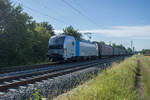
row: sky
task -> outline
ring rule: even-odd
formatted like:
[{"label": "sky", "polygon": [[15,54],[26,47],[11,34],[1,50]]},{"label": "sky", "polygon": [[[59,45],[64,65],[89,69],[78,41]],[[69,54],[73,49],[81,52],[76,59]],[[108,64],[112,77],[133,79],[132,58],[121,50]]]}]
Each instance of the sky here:
[{"label": "sky", "polygon": [[90,32],[92,37],[91,41],[105,41],[107,44],[111,42],[112,43],[121,44],[125,46],[126,47],[131,47],[131,41],[133,41],[133,47],[134,45],[136,50],[146,49],[150,49],[150,12],[149,14],[150,8],[150,0],[10,0],[16,5],[21,4],[22,8],[23,6],[23,11],[28,13],[35,21],[40,22],[46,21],[54,27],[56,34],[61,33],[64,28],[70,25],[71,25],[76,29],[77,29],[83,34],[85,39],[89,39],[85,35],[84,33]]}]

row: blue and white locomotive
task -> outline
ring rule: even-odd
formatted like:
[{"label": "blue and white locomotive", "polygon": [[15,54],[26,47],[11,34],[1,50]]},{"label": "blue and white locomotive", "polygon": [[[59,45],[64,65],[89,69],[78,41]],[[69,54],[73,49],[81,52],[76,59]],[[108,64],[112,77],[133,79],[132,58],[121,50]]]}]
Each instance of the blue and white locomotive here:
[{"label": "blue and white locomotive", "polygon": [[64,35],[56,35],[58,36],[54,36],[50,38],[48,48],[48,58],[54,60],[52,61],[66,60],[70,60],[85,59],[98,58],[98,48],[97,44],[92,42],[81,39],[80,40],[73,37],[74,36]]}]

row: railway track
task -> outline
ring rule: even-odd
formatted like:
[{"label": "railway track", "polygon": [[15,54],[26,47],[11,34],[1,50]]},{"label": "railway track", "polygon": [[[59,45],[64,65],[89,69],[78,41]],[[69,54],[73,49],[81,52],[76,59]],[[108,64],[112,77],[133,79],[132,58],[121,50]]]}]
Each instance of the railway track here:
[{"label": "railway track", "polygon": [[56,77],[62,75],[68,74],[79,70],[85,69],[90,67],[97,66],[97,65],[106,63],[111,62],[117,59],[118,58],[113,59],[115,58],[110,58],[108,59],[102,60],[98,60],[82,64],[72,65],[71,65],[68,67],[62,67],[55,69],[42,70],[38,72],[32,72],[24,74],[15,75],[11,76],[3,77],[0,78],[0,91],[2,92],[6,91],[11,88],[18,88],[16,87],[21,86],[34,83],[36,82],[50,78]]},{"label": "railway track", "polygon": [[[77,63],[75,62],[66,62],[68,63],[64,62],[53,62],[55,63],[47,64],[42,64],[32,65],[18,66],[8,67],[4,67],[0,68],[0,74],[8,73],[22,71],[36,69],[41,68],[54,67],[58,65],[62,65],[63,63],[63,65],[71,63],[74,64],[72,63]],[[80,61],[78,62],[82,62],[84,61]]]},{"label": "railway track", "polygon": [[8,73],[13,72],[21,71],[33,69],[42,68],[46,68],[46,67],[59,65],[62,63],[58,62],[54,62],[56,63],[48,64],[44,64],[32,65],[28,66],[30,65],[23,66],[19,66],[7,67],[0,68],[0,74]]}]

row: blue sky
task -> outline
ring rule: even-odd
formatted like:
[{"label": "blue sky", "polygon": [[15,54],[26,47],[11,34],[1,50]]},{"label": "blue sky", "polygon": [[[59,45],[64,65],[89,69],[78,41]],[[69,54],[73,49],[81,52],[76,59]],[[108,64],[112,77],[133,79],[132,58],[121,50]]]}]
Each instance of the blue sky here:
[{"label": "blue sky", "polygon": [[[122,44],[127,47],[131,46],[130,45],[131,40],[133,40],[133,43],[136,49],[136,50],[140,50],[144,48],[150,48],[150,12],[149,14],[150,8],[150,0],[10,0],[12,1],[16,4],[20,3],[23,7],[23,10],[33,17],[33,19],[39,22],[46,21],[50,23],[54,28],[57,33],[62,32],[62,29],[66,27],[67,26],[71,25],[76,29],[83,33],[88,32],[94,33],[92,35],[92,40],[103,41],[107,42],[108,44],[110,40],[112,42],[110,43]],[[72,8],[69,6],[71,4]]]}]

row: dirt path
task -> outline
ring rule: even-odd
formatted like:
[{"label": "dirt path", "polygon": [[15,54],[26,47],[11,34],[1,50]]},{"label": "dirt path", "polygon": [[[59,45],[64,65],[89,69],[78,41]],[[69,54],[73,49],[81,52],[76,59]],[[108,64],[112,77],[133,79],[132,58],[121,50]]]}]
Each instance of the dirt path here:
[{"label": "dirt path", "polygon": [[142,100],[146,100],[145,97],[142,83],[141,79],[142,81],[141,70],[141,66],[139,58],[138,60],[138,66],[136,76],[135,86],[139,95],[139,99]]}]

